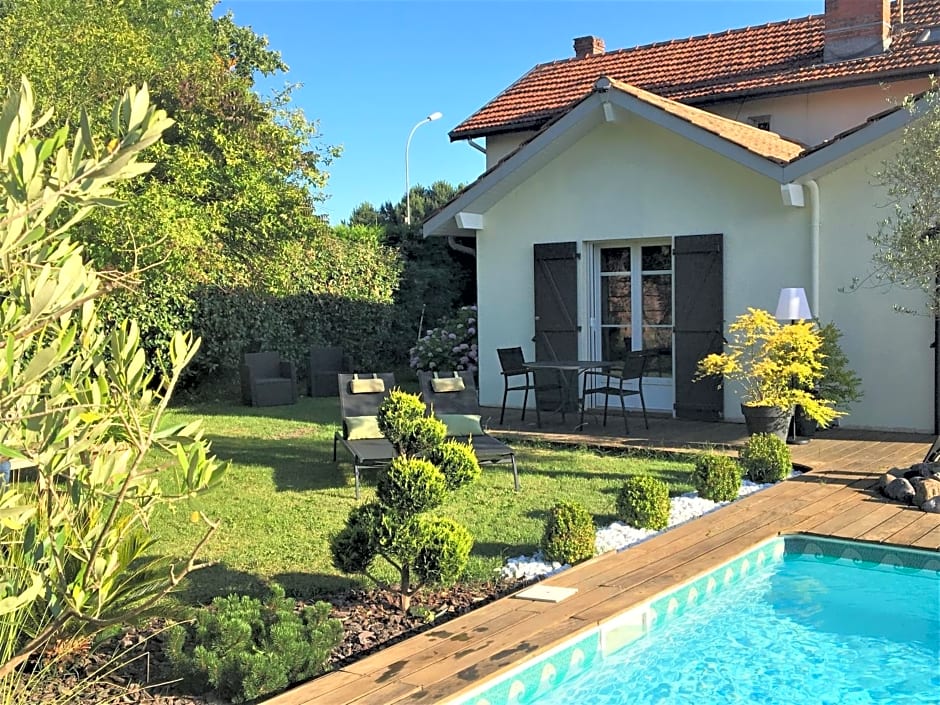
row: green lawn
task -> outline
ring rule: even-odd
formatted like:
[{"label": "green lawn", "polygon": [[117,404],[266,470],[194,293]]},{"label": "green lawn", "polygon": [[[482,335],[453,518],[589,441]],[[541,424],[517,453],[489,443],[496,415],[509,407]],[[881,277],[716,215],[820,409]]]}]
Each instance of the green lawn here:
[{"label": "green lawn", "polygon": [[[355,506],[353,469],[340,447],[340,463],[332,463],[332,439],[339,420],[338,400],[302,398],[296,406],[251,409],[230,401],[188,405],[173,410],[167,423],[203,418],[216,455],[232,462],[220,488],[158,514],[153,524],[161,552],[181,558],[199,537],[203,525],[190,522],[191,511],[199,509],[222,522],[218,532],[200,555],[218,565],[195,572],[180,596],[185,602],[200,602],[231,592],[257,592],[266,579],[282,583],[290,594],[307,598],[363,583],[358,577],[342,575],[331,566],[328,538],[342,527],[349,510]],[[454,494],[449,502],[438,511],[464,523],[476,538],[470,565],[471,579],[486,579],[494,576],[506,557],[535,552],[549,507],[561,499],[581,502],[592,512],[599,526],[613,522],[616,493],[625,476],[647,471],[669,482],[675,493],[688,491],[691,463],[660,457],[601,453],[585,448],[561,448],[544,444],[515,444],[522,491],[514,493],[510,466],[486,466],[480,481]],[[375,471],[363,473],[363,502],[374,497]]]}]

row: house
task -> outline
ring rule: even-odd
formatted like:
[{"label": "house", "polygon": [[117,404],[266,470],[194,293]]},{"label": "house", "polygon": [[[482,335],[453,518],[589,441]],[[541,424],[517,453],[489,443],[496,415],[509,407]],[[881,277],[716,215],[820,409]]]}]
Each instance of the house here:
[{"label": "house", "polygon": [[826,0],[824,14],[611,52],[597,36],[576,38],[574,57],[537,66],[451,131],[451,140],[484,139],[488,170],[424,223],[425,236],[474,237],[477,250],[481,402],[498,406],[502,391],[496,348],[522,345],[530,359],[614,359],[625,349],[660,348],[665,354],[644,382],[648,407],[690,418],[742,419],[734,389],[692,382],[696,363],[706,352],[720,350],[726,325],[749,306],[774,310],[781,287],[805,287],[814,316],[843,330],[842,346],[862,380],[865,397],[843,421],[843,426],[927,431],[933,428],[933,320],[896,313],[895,305],[917,308],[922,302],[916,292],[863,287],[847,294],[843,289],[872,270],[870,236],[884,217],[885,194],[872,184],[872,176],[893,153],[911,112],[897,106],[903,97],[925,91],[940,65],[940,0]]}]

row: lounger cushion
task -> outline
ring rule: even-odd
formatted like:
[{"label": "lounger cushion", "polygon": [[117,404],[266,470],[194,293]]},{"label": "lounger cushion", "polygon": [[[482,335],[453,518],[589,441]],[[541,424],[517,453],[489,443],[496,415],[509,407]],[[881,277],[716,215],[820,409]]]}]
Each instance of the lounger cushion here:
[{"label": "lounger cushion", "polygon": [[465,390],[465,385],[463,379],[459,377],[447,377],[445,378],[431,378],[430,383],[433,391],[437,393],[446,392],[456,392]]},{"label": "lounger cushion", "polygon": [[385,391],[384,381],[379,378],[368,378],[364,379],[354,379],[350,381],[350,391],[352,394],[373,393],[380,393]]},{"label": "lounger cushion", "polygon": [[353,440],[374,439],[383,438],[383,435],[379,428],[377,416],[353,416],[345,419],[348,434],[346,439]]},{"label": "lounger cushion", "polygon": [[481,425],[481,416],[470,414],[441,414],[437,417],[444,423],[447,428],[447,436],[453,436],[483,435],[483,431]]}]

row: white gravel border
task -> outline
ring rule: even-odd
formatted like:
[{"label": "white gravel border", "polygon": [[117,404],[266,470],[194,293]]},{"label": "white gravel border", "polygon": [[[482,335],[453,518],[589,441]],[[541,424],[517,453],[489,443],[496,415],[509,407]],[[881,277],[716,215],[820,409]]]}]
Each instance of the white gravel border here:
[{"label": "white gravel border", "polygon": [[[533,579],[553,574],[569,568],[571,564],[562,564],[558,562],[546,562],[541,552],[537,552],[531,556],[520,556],[508,559],[499,572],[499,578],[507,580]],[[596,531],[595,548],[597,554],[621,550],[651,537],[661,532],[647,529],[636,528],[620,522],[615,522]],[[671,498],[671,505],[668,528],[681,524],[715,510],[730,502],[716,502],[699,497],[695,491]],[[772,486],[773,483],[758,484],[744,479],[737,498],[743,497]],[[794,471],[791,477],[802,474]]]}]

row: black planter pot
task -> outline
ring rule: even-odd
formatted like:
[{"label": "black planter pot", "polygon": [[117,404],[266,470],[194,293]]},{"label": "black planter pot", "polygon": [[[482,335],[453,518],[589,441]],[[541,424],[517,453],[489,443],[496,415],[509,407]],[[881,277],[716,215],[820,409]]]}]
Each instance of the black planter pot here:
[{"label": "black planter pot", "polygon": [[805,438],[810,438],[814,437],[818,429],[818,423],[813,419],[806,415],[802,407],[797,405],[795,409],[795,432],[797,436]]},{"label": "black planter pot", "polygon": [[781,409],[777,407],[755,406],[747,406],[742,404],[741,409],[744,416],[747,430],[749,435],[753,435],[757,433],[766,433],[774,435],[782,440],[786,441],[793,413],[793,409]]}]

